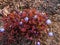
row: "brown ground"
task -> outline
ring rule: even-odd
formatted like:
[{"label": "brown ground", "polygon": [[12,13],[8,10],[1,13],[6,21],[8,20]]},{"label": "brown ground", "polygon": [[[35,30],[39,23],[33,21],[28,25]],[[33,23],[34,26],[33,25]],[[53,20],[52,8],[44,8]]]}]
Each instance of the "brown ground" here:
[{"label": "brown ground", "polygon": [[[45,41],[44,44],[46,41],[46,45],[60,45],[60,15],[55,14],[54,16],[50,16],[51,21],[52,19],[52,24],[50,26],[50,32],[51,30],[54,34],[54,36],[52,37],[47,36]],[[43,43],[42,42],[42,44],[43,44]]]}]

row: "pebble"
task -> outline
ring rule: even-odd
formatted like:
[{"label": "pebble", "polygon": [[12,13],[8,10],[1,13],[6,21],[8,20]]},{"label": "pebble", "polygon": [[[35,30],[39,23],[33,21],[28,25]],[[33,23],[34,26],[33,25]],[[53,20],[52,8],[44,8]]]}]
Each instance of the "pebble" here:
[{"label": "pebble", "polygon": [[50,19],[47,19],[46,22],[48,25],[52,23]]},{"label": "pebble", "polygon": [[25,17],[24,20],[27,21],[30,19],[27,17]]},{"label": "pebble", "polygon": [[18,23],[21,25],[24,23],[22,22]]},{"label": "pebble", "polygon": [[34,16],[35,20],[38,16],[36,15]]},{"label": "pebble", "polygon": [[0,28],[0,32],[4,32],[4,28]]},{"label": "pebble", "polygon": [[48,34],[49,36],[53,36],[53,32],[49,32]]},{"label": "pebble", "polygon": [[22,11],[19,12],[22,13]]},{"label": "pebble", "polygon": [[40,42],[38,40],[37,45],[40,45]]}]

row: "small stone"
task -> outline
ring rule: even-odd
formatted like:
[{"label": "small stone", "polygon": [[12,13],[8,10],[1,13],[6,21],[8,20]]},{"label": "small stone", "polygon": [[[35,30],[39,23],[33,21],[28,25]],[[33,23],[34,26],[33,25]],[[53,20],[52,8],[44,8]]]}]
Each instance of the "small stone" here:
[{"label": "small stone", "polygon": [[53,36],[53,32],[49,32],[48,34],[49,36]]},{"label": "small stone", "polygon": [[40,45],[40,42],[38,40],[37,45]]},{"label": "small stone", "polygon": [[22,13],[22,11],[19,12]]},{"label": "small stone", "polygon": [[4,28],[0,28],[0,32],[4,32]]},{"label": "small stone", "polygon": [[24,23],[22,22],[18,23],[21,25]]},{"label": "small stone", "polygon": [[27,21],[30,19],[27,17],[24,18],[26,22]]},{"label": "small stone", "polygon": [[46,22],[48,25],[51,24],[51,20],[49,19],[47,20],[46,21]]},{"label": "small stone", "polygon": [[34,18],[37,18],[39,16],[35,15]]},{"label": "small stone", "polygon": [[51,29],[47,28],[48,31]]}]

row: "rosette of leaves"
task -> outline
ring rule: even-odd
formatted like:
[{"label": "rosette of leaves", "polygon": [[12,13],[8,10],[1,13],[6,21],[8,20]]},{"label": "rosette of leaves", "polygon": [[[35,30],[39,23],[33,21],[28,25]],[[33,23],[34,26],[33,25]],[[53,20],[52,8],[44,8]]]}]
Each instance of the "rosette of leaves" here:
[{"label": "rosette of leaves", "polygon": [[20,43],[21,39],[19,38],[24,37],[27,39],[32,41],[36,38],[40,37],[42,31],[48,32],[47,31],[47,27],[48,27],[46,23],[47,17],[46,13],[44,14],[43,14],[40,12],[34,9],[24,9],[21,14],[16,13],[16,11],[11,12],[8,16],[3,16],[4,25],[5,31],[9,32],[8,33],[8,37],[9,36],[8,40],[13,41],[11,40],[15,41],[19,41],[17,42]]}]

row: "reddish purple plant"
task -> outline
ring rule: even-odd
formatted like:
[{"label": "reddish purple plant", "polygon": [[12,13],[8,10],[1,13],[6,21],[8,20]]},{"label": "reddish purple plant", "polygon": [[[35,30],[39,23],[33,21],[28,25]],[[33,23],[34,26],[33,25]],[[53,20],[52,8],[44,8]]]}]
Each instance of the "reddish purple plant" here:
[{"label": "reddish purple plant", "polygon": [[[46,21],[48,18],[46,17],[48,17],[46,13],[42,14],[41,12],[37,12],[37,10],[33,9],[26,9],[21,12],[23,13],[16,13],[16,11],[14,11],[8,15],[7,16],[3,16],[4,26],[5,31],[7,31],[9,33],[8,38],[9,36],[9,40],[13,40],[14,42],[14,37],[18,38],[19,38],[19,36],[22,37],[26,37],[28,39],[33,40],[35,36],[36,37],[37,37],[41,35],[41,31],[47,31],[47,27],[48,27],[46,23]],[[18,37],[17,37],[17,36],[18,36]]]}]

